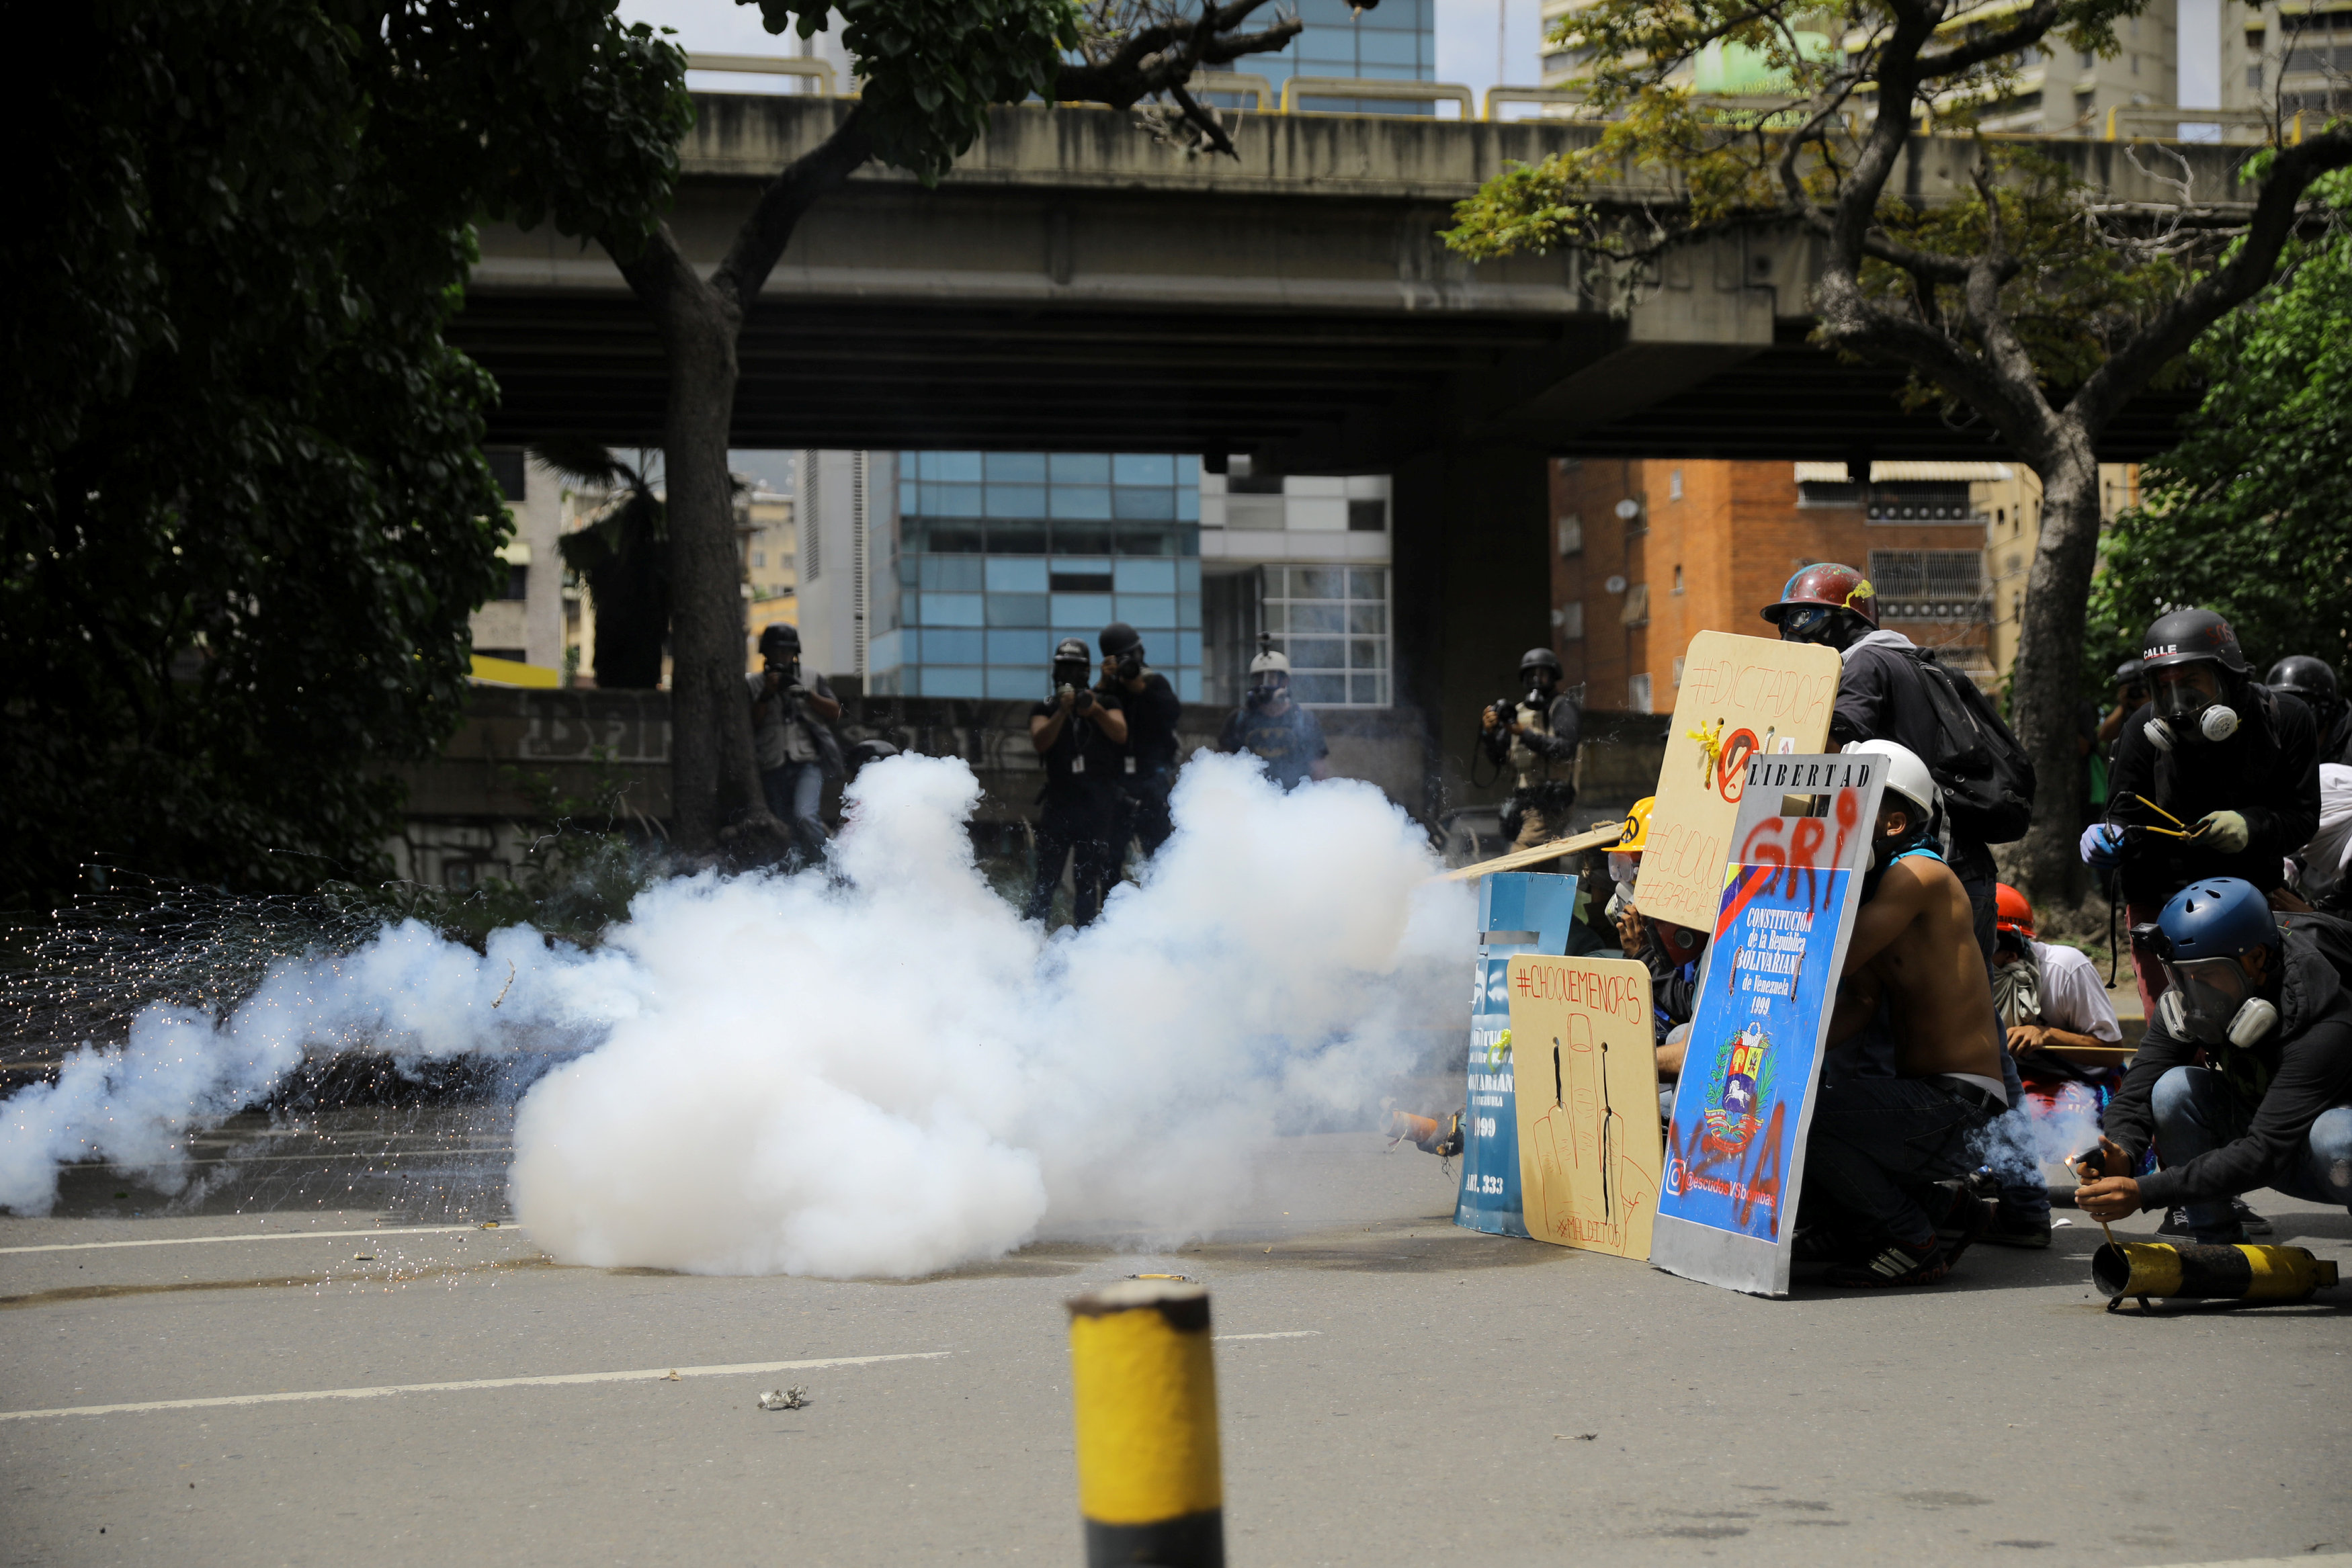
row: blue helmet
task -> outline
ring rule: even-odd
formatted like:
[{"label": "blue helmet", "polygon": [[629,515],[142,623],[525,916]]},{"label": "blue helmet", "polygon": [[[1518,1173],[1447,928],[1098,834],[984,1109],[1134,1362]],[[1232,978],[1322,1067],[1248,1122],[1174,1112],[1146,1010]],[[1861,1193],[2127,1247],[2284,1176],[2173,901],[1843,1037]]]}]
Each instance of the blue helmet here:
[{"label": "blue helmet", "polygon": [[2281,933],[2264,895],[2247,882],[2237,878],[2213,877],[2196,880],[2174,895],[2162,909],[2158,923],[2176,963],[2211,958],[2234,959],[2258,946],[2277,946],[2281,941]]}]

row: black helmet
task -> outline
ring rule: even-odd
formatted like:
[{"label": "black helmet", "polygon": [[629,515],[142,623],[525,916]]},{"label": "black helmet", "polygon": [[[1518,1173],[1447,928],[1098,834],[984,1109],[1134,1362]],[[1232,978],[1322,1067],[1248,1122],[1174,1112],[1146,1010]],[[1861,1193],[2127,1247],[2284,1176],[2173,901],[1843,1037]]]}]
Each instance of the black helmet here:
[{"label": "black helmet", "polygon": [[2147,672],[2196,661],[2210,659],[2240,676],[2251,672],[2235,634],[2224,617],[2207,609],[2187,609],[2171,612],[2154,621],[2143,637],[2143,662]]},{"label": "black helmet", "polygon": [[2295,695],[2315,709],[2324,711],[2334,705],[2341,693],[2336,674],[2330,664],[2312,655],[2295,654],[2279,660],[2270,671],[2263,684]]},{"label": "black helmet", "polygon": [[760,632],[759,648],[763,655],[777,648],[797,651],[802,647],[800,634],[795,625],[776,622],[766,626]]},{"label": "black helmet", "polygon": [[1074,664],[1091,668],[1092,659],[1085,643],[1077,637],[1061,639],[1054,650],[1053,664],[1057,667],[1068,664]]},{"label": "black helmet", "polygon": [[1547,670],[1557,682],[1562,673],[1561,662],[1549,646],[1529,649],[1523,656],[1519,664],[1519,672],[1524,678],[1530,670]]},{"label": "black helmet", "polygon": [[2116,669],[2113,678],[2116,685],[2122,685],[2143,680],[2145,676],[2146,668],[2143,659],[2133,657],[2121,662]]},{"label": "black helmet", "polygon": [[1126,622],[1115,622],[1103,628],[1098,639],[1101,653],[1108,656],[1116,656],[1140,646],[1142,639],[1134,628]]}]

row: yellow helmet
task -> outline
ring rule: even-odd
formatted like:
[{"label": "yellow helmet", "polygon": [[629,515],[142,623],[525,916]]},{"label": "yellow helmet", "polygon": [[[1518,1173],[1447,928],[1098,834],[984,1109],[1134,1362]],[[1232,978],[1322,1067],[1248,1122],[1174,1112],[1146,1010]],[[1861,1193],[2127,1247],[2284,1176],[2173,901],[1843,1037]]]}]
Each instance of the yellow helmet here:
[{"label": "yellow helmet", "polygon": [[1655,802],[1654,796],[1641,799],[1632,808],[1624,821],[1622,838],[1612,849],[1613,852],[1640,853],[1645,849],[1650,822]]}]

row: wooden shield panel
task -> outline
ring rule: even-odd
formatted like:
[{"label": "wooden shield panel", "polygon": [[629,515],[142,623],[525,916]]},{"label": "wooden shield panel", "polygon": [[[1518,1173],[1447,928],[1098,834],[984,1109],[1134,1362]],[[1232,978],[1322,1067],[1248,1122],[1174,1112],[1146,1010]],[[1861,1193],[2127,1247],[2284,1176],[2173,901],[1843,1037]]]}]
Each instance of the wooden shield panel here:
[{"label": "wooden shield panel", "polygon": [[1633,895],[1643,914],[1696,931],[1711,927],[1722,894],[1723,876],[1749,760],[1759,755],[1815,754],[1824,751],[1841,671],[1840,655],[1828,648],[1704,631],[1690,642],[1656,790],[1649,835]]},{"label": "wooden shield panel", "polygon": [[1643,963],[1622,958],[1519,956],[1510,959],[1510,1010],[1523,1212],[1528,1234],[1538,1239],[1641,1260],[1648,1257],[1663,1165],[1649,976]]}]

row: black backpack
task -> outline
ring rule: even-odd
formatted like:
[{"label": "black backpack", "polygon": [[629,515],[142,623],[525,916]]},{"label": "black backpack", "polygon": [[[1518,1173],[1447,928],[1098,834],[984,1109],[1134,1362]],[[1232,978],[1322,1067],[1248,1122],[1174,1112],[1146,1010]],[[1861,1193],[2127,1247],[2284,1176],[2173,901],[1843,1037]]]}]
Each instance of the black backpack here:
[{"label": "black backpack", "polygon": [[1904,650],[1918,674],[1934,714],[1937,733],[1933,755],[1923,758],[1942,792],[1951,822],[1959,834],[1988,844],[2011,842],[2023,837],[2030,823],[2037,781],[2031,760],[1991,704],[1972,680],[1944,666],[1930,650]]}]

